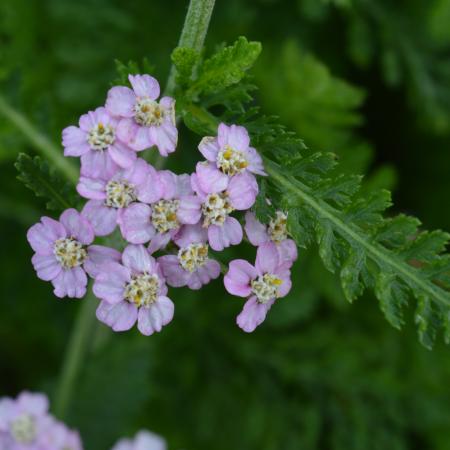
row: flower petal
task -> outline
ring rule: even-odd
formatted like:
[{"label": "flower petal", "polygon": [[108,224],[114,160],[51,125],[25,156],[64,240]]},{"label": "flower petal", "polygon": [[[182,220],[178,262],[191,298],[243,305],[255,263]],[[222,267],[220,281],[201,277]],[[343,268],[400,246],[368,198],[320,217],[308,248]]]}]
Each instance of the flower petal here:
[{"label": "flower petal", "polygon": [[105,205],[103,201],[99,200],[89,200],[84,207],[81,214],[90,222],[94,229],[96,236],[105,236],[111,234],[117,226],[117,209]]},{"label": "flower petal", "polygon": [[66,296],[73,298],[81,298],[85,295],[86,291],[87,281],[87,276],[84,270],[80,267],[76,267],[68,270],[62,270],[57,277],[52,280],[52,283],[54,287],[54,294],[58,297],[62,298]]},{"label": "flower petal", "polygon": [[203,192],[210,193],[217,193],[225,190],[229,184],[229,177],[223,173],[212,163],[199,162],[196,166],[196,172],[198,183]]},{"label": "flower petal", "polygon": [[280,262],[279,257],[278,251],[276,245],[272,242],[268,242],[259,246],[257,251],[255,267],[260,275],[267,273],[274,274]]},{"label": "flower petal", "polygon": [[199,223],[192,225],[184,225],[176,234],[173,238],[173,241],[180,247],[186,247],[190,244],[195,243],[205,243],[207,240],[207,233],[206,229]]},{"label": "flower petal", "polygon": [[60,238],[66,237],[67,233],[63,225],[54,219],[47,217],[42,217],[41,222],[34,225],[27,231],[27,239],[34,251],[39,254],[44,255],[53,255],[53,246],[55,241]]},{"label": "flower petal", "polygon": [[87,245],[91,243],[94,239],[94,230],[92,226],[86,218],[76,210],[72,208],[66,210],[61,214],[60,219],[60,223],[64,225],[69,235],[69,236],[73,237],[81,243]]},{"label": "flower petal", "polygon": [[108,91],[106,103],[106,110],[114,116],[127,117],[134,117],[134,110],[133,110],[136,100],[136,95],[130,88],[122,86],[115,86]]},{"label": "flower petal", "polygon": [[129,75],[128,78],[131,85],[135,93],[139,97],[147,97],[152,100],[156,100],[160,94],[160,87],[158,81],[153,77],[149,75],[145,74],[146,75]]},{"label": "flower petal", "polygon": [[95,279],[93,286],[93,292],[97,297],[110,303],[117,303],[122,301],[124,297],[124,293],[125,285],[131,280],[131,273],[129,269],[116,262],[109,262],[102,265]]},{"label": "flower petal", "polygon": [[125,301],[122,301],[116,304],[109,304],[108,302],[102,301],[97,309],[96,314],[98,320],[110,326],[113,330],[117,332],[129,330],[136,323],[137,317],[137,308],[136,306]]},{"label": "flower petal", "polygon": [[160,265],[165,279],[168,285],[172,287],[181,287],[186,285],[190,274],[185,270],[181,266],[176,255],[165,255],[158,258],[158,262]]},{"label": "flower petal", "polygon": [[218,128],[218,142],[220,147],[222,148],[226,145],[228,145],[235,150],[245,152],[248,148],[250,141],[250,139],[247,131],[244,127],[235,125],[228,126],[223,123],[221,123]]},{"label": "flower petal", "polygon": [[241,313],[237,316],[236,322],[241,329],[246,332],[252,332],[265,320],[267,313],[272,305],[273,301],[263,304],[258,302],[255,296],[252,296],[245,304],[243,309]]},{"label": "flower petal", "polygon": [[45,255],[35,254],[32,258],[32,262],[33,266],[37,273],[37,276],[42,280],[46,281],[50,281],[58,276],[62,269],[61,265],[56,259],[54,255]]},{"label": "flower petal", "polygon": [[279,254],[280,264],[287,265],[287,267],[291,267],[293,263],[297,260],[298,254],[297,246],[294,240],[290,239],[285,239],[277,245],[277,249]]},{"label": "flower petal", "polygon": [[86,133],[81,130],[77,127],[73,126],[69,126],[63,130],[62,135],[62,144],[64,148],[64,156],[72,156],[77,157],[82,155],[90,151],[90,147],[87,141]]},{"label": "flower petal", "polygon": [[99,178],[105,180],[110,178],[119,170],[119,166],[112,159],[108,151],[101,151],[93,150],[81,156],[81,168],[80,172],[82,176],[94,179]]},{"label": "flower petal", "polygon": [[198,147],[199,150],[206,160],[215,163],[217,159],[217,156],[220,150],[220,148],[216,137],[206,136],[201,141]]},{"label": "flower petal", "polygon": [[138,318],[138,328],[141,333],[148,336],[156,332],[161,331],[162,327],[167,324],[172,320],[174,313],[174,304],[168,297],[160,296],[156,301],[147,308],[140,308]]},{"label": "flower petal", "polygon": [[116,249],[100,245],[91,245],[88,249],[88,258],[84,264],[84,268],[91,278],[95,278],[102,270],[102,265],[111,262],[115,262],[119,263],[121,259],[121,254]]},{"label": "flower petal", "polygon": [[224,277],[224,284],[226,289],[230,294],[242,297],[248,297],[251,293],[251,281],[257,278],[258,274],[254,266],[242,259],[238,259],[230,262],[228,271]]},{"label": "flower petal", "polygon": [[120,211],[118,222],[119,222],[121,232],[123,237],[132,244],[142,244],[150,241],[155,234],[155,230],[151,222],[151,217],[152,211],[149,205],[142,203],[135,203]]},{"label": "flower petal", "polygon": [[122,257],[122,263],[134,273],[141,273],[145,272],[150,273],[154,273],[156,270],[156,264],[154,259],[143,245],[135,245],[131,244],[126,247],[123,252]]},{"label": "flower petal", "polygon": [[254,176],[248,172],[244,172],[233,177],[230,181],[227,190],[231,204],[236,210],[245,210],[250,208],[255,202],[259,190],[258,185]]},{"label": "flower petal", "polygon": [[167,446],[165,440],[159,436],[154,433],[144,430],[139,432],[136,436],[134,444],[133,450],[166,450]]},{"label": "flower petal", "polygon": [[137,195],[138,199],[142,202],[149,203],[153,203],[159,201],[163,196],[163,188],[162,184],[160,180],[160,175],[152,166],[148,164],[145,177],[143,181],[137,186]]},{"label": "flower petal", "polygon": [[170,122],[164,122],[159,126],[149,126],[149,134],[151,138],[153,145],[156,145],[161,156],[166,156],[176,150],[178,139],[178,131],[175,125]]},{"label": "flower petal", "polygon": [[269,237],[267,231],[266,226],[258,221],[254,213],[249,211],[245,215],[245,225],[244,229],[251,244],[255,246],[261,245],[263,243],[268,241]]},{"label": "flower petal", "polygon": [[106,183],[104,180],[99,179],[95,179],[81,176],[78,183],[76,188],[78,193],[85,198],[97,200],[104,200],[106,197],[105,189]]},{"label": "flower petal", "polygon": [[195,224],[200,221],[201,215],[201,199],[196,196],[192,195],[190,196],[186,196],[181,198],[177,212],[177,217],[180,223],[185,224]]},{"label": "flower petal", "polygon": [[220,251],[232,245],[238,245],[242,241],[243,235],[243,230],[238,220],[232,217],[228,217],[225,222],[222,226],[213,225],[209,226],[208,231],[208,237],[210,245],[213,250]]},{"label": "flower petal", "polygon": [[267,176],[267,173],[265,172],[263,162],[261,157],[255,148],[251,147],[249,147],[246,152],[246,155],[248,163],[249,163],[247,168],[250,172],[263,176]]},{"label": "flower petal", "polygon": [[109,155],[116,164],[122,168],[128,168],[133,165],[136,160],[137,156],[135,151],[131,149],[123,143],[118,140],[116,140],[113,145],[110,146],[108,150]]}]

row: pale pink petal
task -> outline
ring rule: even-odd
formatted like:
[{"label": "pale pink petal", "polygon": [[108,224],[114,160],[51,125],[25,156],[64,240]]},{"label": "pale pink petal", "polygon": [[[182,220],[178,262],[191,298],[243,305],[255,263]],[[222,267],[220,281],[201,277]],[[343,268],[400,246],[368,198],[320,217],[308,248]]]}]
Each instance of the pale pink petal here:
[{"label": "pale pink petal", "polygon": [[163,186],[160,180],[160,175],[149,163],[147,166],[146,175],[144,179],[137,187],[137,195],[139,200],[146,203],[153,203],[159,201],[163,196]]},{"label": "pale pink petal", "polygon": [[76,267],[68,270],[62,270],[57,277],[52,280],[52,283],[54,287],[54,293],[57,297],[61,298],[67,296],[71,298],[81,298],[85,295],[86,291],[87,281],[87,276],[84,270],[80,267]]},{"label": "pale pink petal", "polygon": [[49,402],[47,396],[43,394],[37,393],[32,393],[27,391],[23,391],[18,397],[16,402],[18,407],[22,410],[37,417],[45,415],[48,411],[49,407]]},{"label": "pale pink petal", "polygon": [[123,178],[128,181],[135,186],[139,186],[141,184],[145,183],[147,176],[149,172],[149,165],[146,161],[141,158],[138,158],[133,165],[129,168],[123,171]]},{"label": "pale pink petal", "polygon": [[208,194],[201,189],[199,183],[197,174],[195,172],[191,174],[191,186],[196,195],[203,201],[205,200]]},{"label": "pale pink petal", "polygon": [[171,153],[175,151],[177,145],[178,137],[178,131],[175,125],[170,122],[165,121],[159,126],[150,126],[149,130],[152,143],[158,147],[159,153],[163,156],[167,156]]},{"label": "pale pink petal", "polygon": [[34,251],[39,254],[44,255],[52,255],[54,243],[57,239],[67,237],[67,233],[63,225],[51,218],[47,217],[42,217],[41,222],[34,225],[27,231],[27,239]]},{"label": "pale pink petal", "polygon": [[245,304],[243,309],[241,313],[237,316],[236,323],[243,331],[248,332],[252,332],[265,320],[267,313],[272,305],[273,301],[263,304],[258,302],[255,296],[252,296]]},{"label": "pale pink petal", "polygon": [[247,131],[244,127],[235,125],[227,126],[225,124],[221,123],[218,128],[218,143],[222,149],[225,145],[229,145],[232,149],[243,152],[247,150],[250,142],[249,136]]},{"label": "pale pink petal", "polygon": [[134,151],[118,140],[116,140],[113,145],[109,146],[108,152],[111,158],[116,164],[122,168],[128,168],[133,165],[136,160],[137,156],[135,151]]},{"label": "pale pink petal", "polygon": [[247,235],[248,239],[252,245],[257,246],[269,240],[269,237],[267,232],[267,228],[265,225],[258,221],[254,213],[249,211],[245,215],[245,224],[244,228]]},{"label": "pale pink petal", "polygon": [[111,125],[114,129],[118,122],[117,118],[111,116],[109,112],[107,111],[105,107],[99,107],[95,109],[94,114],[95,118],[94,123],[96,124]]},{"label": "pale pink petal", "polygon": [[129,75],[128,78],[136,95],[139,97],[147,97],[152,100],[156,100],[160,94],[160,87],[158,81],[150,75],[144,74],[146,75]]},{"label": "pale pink petal", "polygon": [[49,281],[57,277],[62,269],[61,265],[56,259],[54,255],[45,255],[35,254],[32,258],[32,262],[33,266],[36,271],[39,278],[45,281]]},{"label": "pale pink petal", "polygon": [[135,305],[125,301],[122,301],[116,304],[109,304],[108,302],[102,301],[97,309],[96,314],[98,320],[110,326],[113,330],[117,332],[129,330],[136,323],[137,317],[137,308]]},{"label": "pale pink petal", "polygon": [[89,132],[93,127],[97,125],[98,122],[97,117],[94,111],[90,111],[87,113],[82,115],[79,119],[79,123],[80,129],[84,131],[85,132]]},{"label": "pale pink petal", "polygon": [[81,130],[77,127],[73,126],[69,126],[63,130],[62,135],[62,144],[64,148],[64,156],[72,156],[77,157],[82,155],[90,151],[90,147],[87,141],[86,133]]},{"label": "pale pink petal", "polygon": [[193,190],[191,186],[191,178],[189,174],[182,174],[177,176],[177,192],[176,197],[179,198],[185,196],[192,195],[194,194]]},{"label": "pale pink petal", "polygon": [[148,250],[150,254],[152,254],[157,251],[161,249],[164,249],[170,241],[175,230],[173,230],[162,234],[160,233],[156,233],[154,237],[152,238],[148,247]]},{"label": "pale pink petal", "polygon": [[98,150],[93,150],[81,156],[81,167],[80,172],[83,177],[88,177],[94,179],[99,178],[105,180],[110,178],[119,170],[119,166],[112,159],[108,151]]},{"label": "pale pink petal", "polygon": [[254,176],[247,172],[246,172],[233,176],[230,181],[227,190],[231,204],[236,210],[245,210],[250,208],[255,202],[258,191],[258,185]]},{"label": "pale pink petal", "polygon": [[246,153],[247,160],[249,164],[248,164],[247,168],[250,172],[263,176],[267,176],[266,172],[264,170],[263,160],[262,159],[258,152],[253,147],[249,147],[245,153]]},{"label": "pale pink petal", "polygon": [[275,270],[275,275],[279,277],[282,281],[282,283],[278,288],[277,292],[279,298],[286,296],[289,292],[292,286],[291,277],[291,273],[287,265],[283,265],[281,266]]},{"label": "pale pink petal", "polygon": [[91,243],[94,239],[94,230],[92,226],[87,219],[76,210],[72,208],[66,210],[61,214],[60,219],[60,223],[63,224],[67,231],[69,236],[73,237],[81,243],[87,245]]},{"label": "pale pink petal", "polygon": [[167,170],[162,170],[158,172],[159,178],[159,182],[162,186],[161,190],[162,192],[161,197],[166,200],[173,199],[177,197],[177,175],[172,172],[173,171]]},{"label": "pale pink petal", "polygon": [[117,303],[123,300],[125,286],[131,280],[131,273],[129,269],[116,262],[109,262],[102,265],[100,271],[97,275],[93,287],[93,292],[97,297],[110,303]]},{"label": "pale pink petal", "polygon": [[128,245],[124,250],[122,256],[122,262],[124,266],[129,268],[132,272],[137,273],[141,273],[145,272],[150,273],[154,273],[156,269],[156,264],[154,259],[143,245]]},{"label": "pale pink petal", "polygon": [[232,245],[238,245],[242,241],[243,235],[243,230],[238,220],[232,217],[228,217],[225,222],[222,226],[212,225],[208,227],[208,237],[210,245],[213,250],[220,251]]},{"label": "pale pink petal", "polygon": [[131,118],[124,118],[119,121],[116,130],[116,137],[129,146],[131,142],[134,142],[136,135],[141,127]]},{"label": "pale pink petal", "polygon": [[205,136],[201,141],[198,148],[202,155],[209,161],[215,163],[219,152],[220,148],[217,141],[217,138],[209,136]]},{"label": "pale pink petal", "polygon": [[165,440],[159,436],[154,433],[144,430],[139,432],[136,436],[133,450],[166,450],[167,446]]},{"label": "pale pink petal", "polygon": [[127,117],[134,117],[134,110],[133,110],[136,100],[136,96],[130,88],[122,86],[115,86],[108,91],[107,100],[105,105],[108,112],[114,116]]},{"label": "pale pink petal", "polygon": [[102,270],[102,266],[107,263],[114,262],[120,263],[121,258],[121,253],[115,249],[108,247],[100,245],[92,245],[88,247],[88,257],[84,264],[84,268],[87,273],[93,278],[97,277]]},{"label": "pale pink petal", "polygon": [[133,130],[134,135],[130,140],[125,141],[133,150],[137,151],[141,151],[149,148],[153,146],[155,142],[154,143],[153,137],[150,131],[150,127],[141,126],[137,125],[137,129]]},{"label": "pale pink petal", "polygon": [[197,269],[193,274],[198,281],[199,285],[197,288],[197,282],[192,276],[188,283],[188,287],[192,289],[199,289],[202,285],[206,285],[213,279],[218,278],[221,272],[221,268],[219,263],[214,260],[208,259],[205,264]]},{"label": "pale pink petal", "polygon": [[298,254],[296,242],[291,239],[285,239],[277,245],[277,249],[279,254],[280,264],[287,264],[289,268],[297,260]]},{"label": "pale pink petal", "polygon": [[173,98],[165,96],[160,99],[159,104],[165,110],[165,114],[164,121],[169,123],[175,126],[176,125],[175,108],[175,101]]},{"label": "pale pink petal", "polygon": [[192,225],[185,225],[182,227],[180,229],[173,238],[173,241],[180,247],[186,247],[192,243],[205,243],[207,240],[207,230],[199,223]]},{"label": "pale pink petal", "polygon": [[120,229],[123,237],[129,242],[133,244],[142,244],[151,240],[155,234],[155,230],[150,220],[152,212],[151,208],[149,205],[141,203],[135,203],[120,211],[118,218]]},{"label": "pale pink petal", "polygon": [[81,214],[90,222],[93,227],[96,236],[105,236],[111,234],[117,226],[117,209],[105,205],[103,200],[89,200],[84,207]]},{"label": "pale pink petal", "polygon": [[177,255],[165,255],[158,258],[158,262],[160,265],[165,279],[168,285],[172,287],[181,287],[187,284],[190,273],[183,269],[180,265]]},{"label": "pale pink petal", "polygon": [[196,196],[187,196],[181,198],[177,212],[177,217],[180,223],[185,224],[194,224],[198,223],[201,217],[201,199]]},{"label": "pale pink petal", "polygon": [[224,277],[224,284],[226,289],[230,294],[242,297],[248,297],[251,293],[251,281],[257,278],[258,274],[254,266],[242,259],[238,259],[230,262],[228,271]]},{"label": "pale pink petal", "polygon": [[151,335],[155,332],[161,331],[162,327],[167,324],[172,320],[174,313],[174,304],[168,297],[160,296],[156,301],[147,308],[140,308],[138,318],[138,328],[141,333],[148,336]]},{"label": "pale pink petal", "polygon": [[106,197],[105,189],[106,183],[104,180],[99,179],[95,179],[81,176],[78,183],[76,188],[78,192],[82,197],[90,199],[99,200],[104,200]]},{"label": "pale pink petal", "polygon": [[260,275],[267,273],[273,274],[279,265],[279,258],[278,251],[276,245],[272,242],[267,242],[259,246],[257,251],[255,267]]},{"label": "pale pink petal", "polygon": [[199,162],[196,166],[196,172],[198,183],[202,191],[209,193],[217,193],[225,190],[229,183],[229,177],[220,171],[214,164],[210,163]]}]

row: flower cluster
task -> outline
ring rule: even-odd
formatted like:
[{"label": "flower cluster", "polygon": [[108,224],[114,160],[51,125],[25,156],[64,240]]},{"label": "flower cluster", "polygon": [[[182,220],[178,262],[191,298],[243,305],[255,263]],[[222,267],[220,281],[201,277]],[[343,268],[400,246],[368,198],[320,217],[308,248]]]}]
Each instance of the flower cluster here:
[{"label": "flower cluster", "polygon": [[[199,144],[199,150],[206,160],[197,163],[195,173],[178,175],[168,170],[157,170],[144,159],[137,156],[139,152],[155,146],[164,158],[176,150],[178,135],[175,119],[175,100],[164,96],[158,101],[160,90],[157,80],[148,75],[129,75],[130,87],[117,86],[110,89],[105,105],[80,117],[78,127],[70,126],[64,130],[62,142],[65,156],[80,157],[81,166],[77,192],[87,200],[81,212],[71,209],[64,211],[58,221],[45,216],[28,231],[28,241],[35,252],[32,261],[39,278],[52,282],[56,296],[78,298],[85,296],[89,276],[94,280],[93,292],[101,301],[97,311],[98,319],[116,331],[128,330],[136,324],[142,334],[149,335],[159,331],[173,319],[174,305],[168,296],[168,286],[197,289],[219,277],[221,270],[219,262],[209,256],[209,249],[217,252],[242,242],[245,233],[249,243],[258,247],[255,267],[242,260],[232,261],[225,276],[225,287],[231,294],[249,298],[237,320],[238,325],[245,331],[250,332],[263,321],[267,312],[276,299],[287,294],[290,288],[290,269],[297,256],[296,244],[287,236],[287,215],[280,210],[268,225],[261,224],[250,210],[254,204],[259,190],[256,176],[265,176],[262,158],[251,145],[247,130],[243,126],[219,124],[216,137],[204,137]],[[121,251],[102,245],[93,245],[94,239],[110,235],[118,231],[127,245]],[[240,211],[246,211],[244,228],[235,214]]]},{"label": "flower cluster", "polygon": [[79,436],[77,432],[69,429],[66,425],[56,420],[48,411],[49,404],[46,395],[35,393],[23,392],[15,399],[5,397],[0,399],[0,449],[5,450],[82,450],[82,444]]}]

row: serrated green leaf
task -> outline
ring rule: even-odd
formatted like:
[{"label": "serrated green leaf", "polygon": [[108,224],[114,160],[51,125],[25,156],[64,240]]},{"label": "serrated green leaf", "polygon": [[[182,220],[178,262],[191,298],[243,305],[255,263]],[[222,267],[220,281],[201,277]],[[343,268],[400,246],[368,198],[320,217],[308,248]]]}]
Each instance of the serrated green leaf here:
[{"label": "serrated green leaf", "polygon": [[364,286],[360,278],[361,272],[365,264],[365,257],[364,252],[360,249],[353,250],[352,249],[342,266],[340,274],[343,291],[345,296],[349,302],[352,302],[364,292]]},{"label": "serrated green leaf", "polygon": [[448,243],[450,238],[449,234],[440,230],[436,230],[431,232],[422,232],[409,243],[406,248],[399,253],[407,260],[412,259],[416,260],[422,263],[427,262],[431,262],[436,256],[444,251]]},{"label": "serrated green leaf", "polygon": [[419,340],[426,348],[431,349],[433,346],[436,338],[437,332],[441,324],[441,322],[437,308],[429,298],[423,295],[419,295],[418,300],[415,317],[416,323],[418,328]]},{"label": "serrated green leaf", "polygon": [[61,211],[68,208],[76,206],[79,199],[73,186],[61,179],[55,170],[51,169],[46,161],[37,156],[33,158],[26,154],[22,153],[18,157],[15,166],[19,173],[17,178],[33,191],[37,197],[42,197],[47,200],[46,205],[47,209],[57,211]]},{"label": "serrated green leaf", "polygon": [[266,186],[266,181],[261,179],[260,184],[260,188],[254,205],[254,209],[256,216],[260,222],[265,223],[269,223],[270,219],[274,214],[274,209],[269,205],[267,201]]},{"label": "serrated green leaf", "polygon": [[194,68],[200,59],[200,55],[198,51],[192,48],[182,47],[176,47],[172,53],[171,58],[175,68],[176,68],[176,80],[177,86],[182,88],[188,85],[191,81],[192,76]]}]

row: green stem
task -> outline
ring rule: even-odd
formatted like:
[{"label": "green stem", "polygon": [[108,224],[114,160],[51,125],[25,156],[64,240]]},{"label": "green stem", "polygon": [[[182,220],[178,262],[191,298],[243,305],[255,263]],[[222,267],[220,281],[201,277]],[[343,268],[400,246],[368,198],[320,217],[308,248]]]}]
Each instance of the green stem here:
[{"label": "green stem", "polygon": [[62,150],[51,142],[46,136],[39,132],[27,118],[8,104],[2,96],[0,96],[0,113],[2,114],[21,131],[34,147],[45,157],[53,163],[55,167],[61,171],[67,178],[67,179],[76,184],[78,180],[78,170],[68,159],[63,156]]},{"label": "green stem", "polygon": [[93,334],[96,320],[95,311],[97,305],[97,301],[91,292],[82,301],[66,350],[53,404],[56,417],[62,420],[66,418],[67,409],[70,402],[81,367],[82,363],[86,356]]}]

